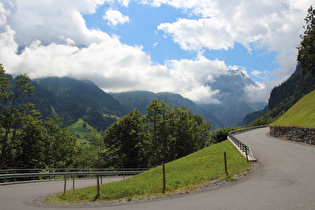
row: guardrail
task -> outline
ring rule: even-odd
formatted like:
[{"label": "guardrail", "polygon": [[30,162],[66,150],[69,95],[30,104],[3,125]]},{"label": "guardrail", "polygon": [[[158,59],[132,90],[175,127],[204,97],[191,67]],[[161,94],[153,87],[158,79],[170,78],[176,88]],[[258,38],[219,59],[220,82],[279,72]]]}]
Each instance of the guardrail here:
[{"label": "guardrail", "polygon": [[[0,183],[2,179],[3,180],[7,180],[14,181],[17,179],[30,178],[49,177],[68,176],[97,176],[120,175],[134,175],[142,173],[147,170],[149,169],[147,168],[120,168],[118,169],[12,169],[0,170]],[[24,172],[26,171],[28,173],[21,173],[21,171]],[[32,171],[37,171],[35,172],[30,172]],[[55,172],[50,172],[50,171],[54,171]]]},{"label": "guardrail", "polygon": [[255,162],[256,160],[249,146],[248,146],[242,142],[234,136],[233,135],[233,134],[245,132],[249,130],[257,129],[259,128],[268,127],[268,125],[260,125],[262,126],[258,126],[241,129],[232,131],[231,130],[228,134],[229,139],[239,148],[239,150],[243,152],[243,154],[249,162]]}]

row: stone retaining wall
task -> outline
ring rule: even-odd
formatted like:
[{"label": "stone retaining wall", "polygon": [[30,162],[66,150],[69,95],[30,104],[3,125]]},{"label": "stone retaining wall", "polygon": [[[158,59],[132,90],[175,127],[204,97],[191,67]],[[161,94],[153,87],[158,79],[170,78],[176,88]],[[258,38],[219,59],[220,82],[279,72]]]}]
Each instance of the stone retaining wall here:
[{"label": "stone retaining wall", "polygon": [[307,128],[295,127],[275,126],[270,126],[270,135],[277,138],[280,137],[282,137],[288,140],[302,142],[315,145],[315,128]]}]

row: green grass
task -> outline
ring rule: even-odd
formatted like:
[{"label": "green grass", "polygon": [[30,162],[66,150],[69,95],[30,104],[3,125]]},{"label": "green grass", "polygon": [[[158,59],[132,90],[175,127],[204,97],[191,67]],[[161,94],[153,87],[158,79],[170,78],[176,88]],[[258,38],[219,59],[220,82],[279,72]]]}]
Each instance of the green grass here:
[{"label": "green grass", "polygon": [[315,90],[310,93],[306,95],[293,106],[284,114],[277,120],[273,123],[270,125],[277,126],[287,126],[308,127],[315,127]]},{"label": "green grass", "polygon": [[[210,146],[185,157],[169,163],[165,165],[166,173],[166,194],[178,193],[184,191],[184,192],[196,189],[200,184],[217,179],[224,179],[233,180],[232,176],[226,177],[224,163],[224,152],[227,152],[227,160],[228,172],[230,175],[244,171],[250,167],[246,160],[235,148],[228,140],[220,143]],[[153,196],[160,196],[162,191],[162,166],[158,166],[158,167],[123,181],[106,184],[100,187],[100,195],[97,199],[99,202],[125,199],[129,200],[134,197],[141,198]],[[51,202],[60,204],[65,203],[81,203],[95,201],[97,191],[96,186],[87,188],[68,191],[65,196],[61,194],[50,197],[45,200],[49,203]]]},{"label": "green grass", "polygon": [[91,135],[91,131],[95,129],[88,124],[86,122],[86,128],[83,128],[84,121],[81,119],[78,120],[78,121],[71,125],[67,128],[69,132],[73,133],[75,136],[82,140],[86,139]]}]

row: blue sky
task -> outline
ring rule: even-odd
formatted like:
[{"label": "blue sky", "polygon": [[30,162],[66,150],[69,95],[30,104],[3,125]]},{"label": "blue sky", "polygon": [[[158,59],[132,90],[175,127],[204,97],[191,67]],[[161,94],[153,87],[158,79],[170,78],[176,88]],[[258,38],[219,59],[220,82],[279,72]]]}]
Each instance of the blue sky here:
[{"label": "blue sky", "polygon": [[180,59],[184,58],[191,59],[196,57],[196,52],[190,52],[182,50],[178,44],[174,43],[170,37],[164,37],[165,34],[157,29],[157,27],[160,23],[176,21],[177,18],[183,18],[188,15],[180,10],[163,4],[161,7],[155,7],[139,4],[136,2],[131,2],[128,7],[122,7],[116,8],[124,15],[130,17],[130,22],[125,24],[119,24],[115,26],[107,24],[109,22],[103,19],[104,12],[111,8],[106,6],[102,7],[99,7],[94,14],[83,16],[86,22],[87,28],[97,28],[111,35],[115,35],[119,36],[121,42],[132,46],[136,45],[139,46],[143,46],[143,50],[151,56],[153,62],[157,62],[163,64],[166,60],[175,59]]},{"label": "blue sky", "polygon": [[[115,35],[119,36],[121,42],[132,46],[142,46],[144,51],[150,55],[153,62],[157,62],[163,65],[165,61],[176,59],[193,59],[197,57],[198,53],[197,51],[184,50],[168,36],[164,32],[157,29],[157,26],[162,23],[169,22],[173,22],[180,18],[185,18],[189,16],[190,20],[194,18],[193,14],[188,16],[186,12],[167,5],[163,5],[159,7],[153,7],[146,5],[142,5],[135,2],[131,2],[128,7],[121,7],[116,8],[124,15],[129,17],[130,21],[128,24],[108,25],[109,22],[103,19],[104,12],[106,12],[111,7],[104,6],[97,9],[95,13],[83,16],[86,22],[86,26],[91,29],[97,28],[111,35]],[[264,48],[255,50],[250,52],[241,44],[236,42],[233,47],[226,50],[213,50],[207,49],[204,53],[205,57],[212,60],[215,59],[224,60],[227,66],[238,66],[245,69],[249,72],[256,70],[272,72],[280,68],[280,66],[276,59],[277,53],[276,51],[270,52]],[[252,74],[251,78],[256,82],[263,82],[262,79],[256,77]],[[269,77],[266,79],[270,80],[273,78]]]},{"label": "blue sky", "polygon": [[[4,66],[8,73],[15,74],[25,73],[32,78],[51,76],[67,76],[79,79],[89,79],[107,92],[116,92],[136,90],[167,91],[178,93],[198,103],[219,103],[217,96],[221,93],[204,84],[211,84],[219,75],[227,74],[230,69],[243,70],[258,86],[249,86],[245,88],[249,101],[267,101],[271,89],[285,80],[295,71],[297,48],[300,41],[299,35],[303,32],[304,18],[310,5],[314,3],[310,0],[292,1],[293,0],[263,1],[242,0],[238,1],[219,0],[66,0],[45,1],[41,0],[0,0],[0,61]],[[22,53],[16,53],[21,47],[25,49]]]}]

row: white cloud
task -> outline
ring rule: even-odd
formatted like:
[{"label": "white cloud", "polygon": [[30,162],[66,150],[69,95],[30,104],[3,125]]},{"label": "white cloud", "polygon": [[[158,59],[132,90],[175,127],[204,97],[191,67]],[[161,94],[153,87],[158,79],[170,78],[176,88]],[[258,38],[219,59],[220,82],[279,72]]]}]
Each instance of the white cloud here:
[{"label": "white cloud", "polygon": [[129,22],[129,17],[127,16],[125,16],[120,12],[116,10],[114,10],[110,9],[106,11],[104,17],[103,15],[103,19],[108,21],[108,25],[111,25],[116,26],[118,24],[123,24],[127,22]]},{"label": "white cloud", "polygon": [[32,78],[37,78],[49,76],[68,76],[79,79],[87,79],[93,81],[106,92],[117,92],[135,90],[148,90],[156,92],[168,91],[178,93],[197,102],[204,103],[220,103],[217,98],[218,91],[212,91],[210,87],[203,85],[208,81],[221,74],[225,74],[228,70],[224,62],[217,60],[209,60],[202,56],[194,60],[185,59],[179,60],[171,60],[165,65],[153,64],[149,56],[142,51],[142,47],[124,45],[115,37],[111,37],[99,43],[94,43],[85,48],[81,48],[71,45],[56,44],[42,45],[39,40],[35,41],[20,54],[16,54],[18,46],[14,38],[15,32],[8,26],[6,32],[0,34],[0,63],[4,63],[4,66],[8,73],[15,75],[19,74],[26,73]]},{"label": "white cloud", "polygon": [[221,92],[218,90],[213,91],[209,86],[196,86],[189,90],[189,91],[181,93],[182,96],[190,99],[196,103],[203,104],[218,104],[223,103],[216,97],[218,97],[217,95]]},{"label": "white cloud", "polygon": [[10,15],[10,11],[4,8],[4,6],[1,2],[0,5],[0,25],[2,25],[6,24],[7,20],[7,16]]},{"label": "white cloud", "polygon": [[119,3],[126,7],[128,7],[128,6],[130,2],[130,0],[118,0]]},{"label": "white cloud", "polygon": [[[280,64],[281,68],[277,69],[271,76],[277,77],[273,83],[278,83],[285,80],[294,72],[296,65],[296,58],[297,52],[296,48],[300,42],[299,35],[303,33],[304,18],[310,5],[315,3],[313,0],[302,0],[298,1],[290,0],[275,1],[269,0],[261,1],[243,0],[237,1],[203,0],[144,0],[143,3],[159,6],[162,4],[167,4],[195,15],[193,19],[179,19],[172,23],[163,23],[158,26],[158,29],[163,31],[169,36],[185,50],[193,50],[198,51],[206,49],[213,50],[226,50],[234,47],[235,42],[240,43],[247,48],[249,52],[255,49],[267,49],[267,52],[276,52],[277,54],[275,61]],[[265,101],[269,96],[264,96]],[[258,76],[257,72],[252,72]],[[265,75],[260,75],[262,79]],[[265,84],[266,88],[270,85]]]},{"label": "white cloud", "polygon": [[185,50],[200,50],[203,48],[213,49],[215,50],[232,48],[234,44],[234,40],[232,36],[231,32],[226,30],[226,24],[220,20],[216,18],[205,18],[197,20],[181,19],[174,23],[168,23],[160,24],[158,27],[159,30],[164,30],[168,34],[172,35],[175,42],[176,42]]},{"label": "white cloud", "polygon": [[232,48],[235,42],[241,43],[251,51],[250,43],[256,47],[266,47],[272,51],[277,51],[285,53],[291,52],[297,45],[302,28],[304,18],[307,8],[312,2],[308,0],[303,0],[304,7],[298,6],[295,2],[277,1],[265,1],[259,2],[248,0],[232,1],[227,4],[225,1],[210,0],[164,1],[159,0],[150,2],[154,5],[168,4],[178,8],[190,11],[192,13],[197,14],[202,18],[194,19],[180,19],[173,23],[164,23],[159,25],[158,29],[164,31],[173,37],[174,41],[178,43],[184,50],[198,50],[204,48],[212,50]]},{"label": "white cloud", "polygon": [[[107,3],[111,6],[117,2],[126,7],[130,4],[130,0],[57,0],[53,1],[33,0],[3,0],[0,4],[0,59],[8,73],[15,74],[27,73],[31,78],[50,76],[69,76],[79,79],[90,79],[107,92],[115,92],[144,89],[157,92],[168,91],[179,93],[197,102],[204,103],[221,103],[217,99],[218,91],[213,91],[210,87],[203,85],[207,82],[210,84],[214,82],[216,77],[226,73],[229,69],[240,68],[236,66],[227,67],[224,61],[208,59],[201,54],[204,49],[226,49],[233,48],[235,42],[239,42],[249,49],[253,48],[266,48],[270,51],[278,52],[277,59],[282,68],[274,72],[274,75],[284,76],[271,82],[266,82],[258,88],[250,85],[246,90],[250,100],[266,100],[273,85],[287,77],[293,72],[296,52],[295,48],[299,41],[299,33],[298,26],[302,31],[303,19],[310,1],[268,1],[257,2],[248,0],[232,1],[227,4],[225,1],[212,0],[151,0],[141,2],[159,6],[163,4],[168,4],[193,15],[198,19],[179,19],[173,23],[164,23],[159,25],[158,29],[165,31],[166,35],[171,36],[184,50],[196,50],[201,52],[196,59],[169,60],[163,65],[153,63],[149,55],[144,52],[141,46],[130,46],[123,44],[116,36],[111,36],[99,30],[88,29],[83,18],[82,14],[93,14],[100,5]],[[110,9],[104,15],[111,25],[122,24],[129,21],[129,17],[125,16],[118,11]],[[25,46],[25,50],[17,55],[18,46]]]},{"label": "white cloud", "polygon": [[[4,31],[6,25],[9,25],[16,33],[15,39],[19,45],[29,45],[35,40],[39,40],[46,45],[51,43],[66,44],[68,39],[73,40],[78,45],[83,45],[87,46],[92,43],[96,42],[100,42],[109,37],[99,30],[88,30],[83,19],[82,14],[89,14],[94,13],[97,7],[105,2],[105,0],[95,0],[85,1],[69,0],[65,1],[59,0],[52,1],[24,0],[15,0],[17,1],[3,0],[7,3],[4,4],[5,9],[11,13],[7,17],[7,23],[1,27],[0,24],[0,31]],[[60,37],[64,37],[64,39],[60,39]]]},{"label": "white cloud", "polygon": [[256,83],[256,86],[252,85],[246,86],[244,89],[246,96],[246,100],[249,102],[267,102],[268,99],[270,95],[270,93],[274,86],[277,85],[277,81],[275,80],[268,82],[270,81],[265,80],[264,83]]},{"label": "white cloud", "polygon": [[255,70],[251,72],[251,74],[257,77],[258,77],[263,73],[259,72],[261,71]]}]

